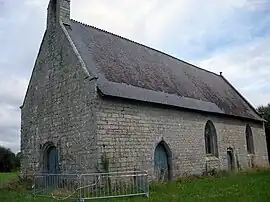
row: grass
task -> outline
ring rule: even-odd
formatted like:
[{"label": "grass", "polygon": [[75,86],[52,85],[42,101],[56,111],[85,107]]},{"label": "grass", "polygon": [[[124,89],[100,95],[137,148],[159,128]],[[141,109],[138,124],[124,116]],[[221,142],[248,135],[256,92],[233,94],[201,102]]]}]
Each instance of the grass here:
[{"label": "grass", "polygon": [[[270,171],[259,171],[257,172],[253,172],[233,174],[228,176],[212,177],[201,177],[197,179],[188,178],[164,184],[159,184],[151,185],[150,192],[150,198],[139,197],[118,199],[111,199],[108,201],[120,202],[120,201],[127,202],[162,202],[166,201],[177,202],[185,201],[186,202],[193,202],[197,201],[204,202],[232,202],[236,201],[239,202],[259,202],[270,201],[270,193],[269,189],[270,185]],[[54,200],[43,198],[33,198],[31,195],[24,192],[18,192],[10,191],[7,189],[0,189],[0,202],[24,202],[29,201],[50,202]],[[109,200],[97,200],[100,201],[107,201]]]},{"label": "grass", "polygon": [[0,188],[2,188],[8,184],[8,183],[17,178],[17,174],[16,172],[12,172],[10,173],[0,173]]}]

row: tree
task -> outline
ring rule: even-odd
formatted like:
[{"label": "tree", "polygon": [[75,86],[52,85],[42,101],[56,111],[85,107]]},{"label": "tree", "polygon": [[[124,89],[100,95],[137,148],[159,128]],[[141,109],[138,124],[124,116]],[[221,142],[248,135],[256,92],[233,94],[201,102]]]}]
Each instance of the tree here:
[{"label": "tree", "polygon": [[14,166],[14,154],[9,150],[11,149],[7,149],[3,147],[0,147],[0,172],[10,172]]},{"label": "tree", "polygon": [[270,161],[270,102],[268,105],[264,106],[259,106],[257,109],[257,110],[262,117],[263,118],[267,121],[266,125],[265,125],[266,141],[267,145],[268,155],[269,163]]},{"label": "tree", "polygon": [[270,102],[268,105],[264,106],[262,105],[257,108],[257,110],[262,117],[263,118],[268,122],[266,124],[269,128],[270,126]]},{"label": "tree", "polygon": [[19,167],[20,165],[20,153],[16,156],[11,150],[4,147],[0,146],[0,172],[10,172],[14,169]]},{"label": "tree", "polygon": [[16,154],[15,161],[15,168],[19,168],[20,167],[20,163],[22,154],[23,153],[19,152]]}]

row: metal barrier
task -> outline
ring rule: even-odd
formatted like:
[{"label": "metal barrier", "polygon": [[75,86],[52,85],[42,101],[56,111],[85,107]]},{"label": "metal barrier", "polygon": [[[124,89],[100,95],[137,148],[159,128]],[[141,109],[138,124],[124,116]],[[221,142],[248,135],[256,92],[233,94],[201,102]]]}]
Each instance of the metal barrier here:
[{"label": "metal barrier", "polygon": [[80,184],[79,180],[79,176],[75,174],[42,174],[40,175],[35,175],[34,178],[34,183],[33,190],[34,196],[52,197],[53,198],[65,200],[63,199],[76,199],[71,197],[76,197],[77,190],[79,189]]},{"label": "metal barrier", "polygon": [[90,174],[49,174],[35,175],[34,180],[34,184],[33,188],[34,196],[38,196],[51,197],[55,199],[61,200],[70,199],[81,201],[95,199],[101,199],[122,197],[135,196],[149,196],[149,186],[148,175],[146,171],[129,171],[127,172],[96,173]]}]

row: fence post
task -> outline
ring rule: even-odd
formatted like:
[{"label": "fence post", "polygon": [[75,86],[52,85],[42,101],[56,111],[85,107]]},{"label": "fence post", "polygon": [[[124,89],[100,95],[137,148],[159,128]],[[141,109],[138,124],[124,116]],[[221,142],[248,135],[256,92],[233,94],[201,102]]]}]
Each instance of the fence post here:
[{"label": "fence post", "polygon": [[146,172],[146,180],[147,186],[146,195],[148,199],[149,197],[149,176],[147,170]]},{"label": "fence post", "polygon": [[77,174],[79,175],[77,175],[79,183],[78,192],[78,201],[80,202],[84,202],[84,199],[82,197],[82,188],[81,175]]}]

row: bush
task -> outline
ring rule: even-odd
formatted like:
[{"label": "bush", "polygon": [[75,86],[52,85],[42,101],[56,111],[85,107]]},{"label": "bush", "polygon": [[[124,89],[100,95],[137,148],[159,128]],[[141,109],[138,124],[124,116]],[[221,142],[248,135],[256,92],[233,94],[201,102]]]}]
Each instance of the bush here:
[{"label": "bush", "polygon": [[11,191],[17,191],[21,192],[26,191],[31,191],[33,187],[33,178],[28,176],[17,176],[19,177],[15,180],[14,180],[8,184],[8,189]]},{"label": "bush", "polygon": [[245,169],[244,168],[241,172],[245,173],[258,172],[270,172],[270,166],[260,166],[254,165],[254,167]]},{"label": "bush", "polygon": [[17,169],[19,166],[20,168],[20,153],[17,154],[17,156],[9,149],[8,149],[4,147],[0,146],[0,172],[12,172],[12,170]]}]

